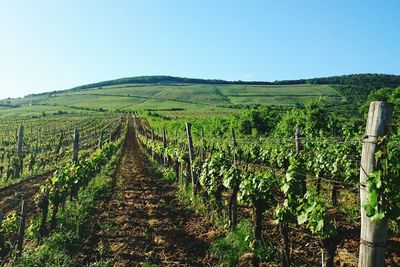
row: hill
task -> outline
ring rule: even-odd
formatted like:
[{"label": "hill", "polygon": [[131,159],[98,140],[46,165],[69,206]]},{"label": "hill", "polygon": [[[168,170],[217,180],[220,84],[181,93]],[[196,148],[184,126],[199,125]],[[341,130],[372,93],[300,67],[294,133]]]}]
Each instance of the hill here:
[{"label": "hill", "polygon": [[2,113],[14,107],[28,106],[32,109],[44,107],[57,110],[72,109],[98,111],[104,111],[169,110],[209,111],[214,112],[227,111],[254,105],[302,105],[310,99],[321,96],[327,98],[329,104],[333,106],[341,105],[348,109],[357,109],[360,104],[364,102],[371,91],[385,87],[395,87],[400,86],[400,76],[396,75],[374,74],[357,74],[353,75],[337,76],[319,78],[268,82],[252,81],[231,81],[174,77],[170,76],[145,76],[125,78],[89,84],[65,90],[29,95],[23,98],[4,100],[0,103]]}]

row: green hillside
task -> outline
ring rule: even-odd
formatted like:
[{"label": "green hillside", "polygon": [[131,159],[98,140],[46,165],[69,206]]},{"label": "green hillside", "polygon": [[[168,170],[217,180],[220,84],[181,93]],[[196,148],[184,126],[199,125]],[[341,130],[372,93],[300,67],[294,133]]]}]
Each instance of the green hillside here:
[{"label": "green hillside", "polygon": [[0,116],[30,110],[43,111],[45,115],[60,112],[72,113],[85,111],[129,111],[152,110],[200,112],[228,112],[254,105],[301,105],[316,97],[326,97],[328,105],[335,106],[339,105],[348,108],[356,109],[359,103],[363,102],[371,91],[384,87],[391,87],[400,86],[400,76],[373,74],[358,74],[360,75],[337,76],[333,77],[269,82],[255,82],[208,80],[162,76],[147,76],[126,78],[85,85],[66,90],[49,92],[35,95],[30,95],[23,98],[3,100],[1,103]]}]

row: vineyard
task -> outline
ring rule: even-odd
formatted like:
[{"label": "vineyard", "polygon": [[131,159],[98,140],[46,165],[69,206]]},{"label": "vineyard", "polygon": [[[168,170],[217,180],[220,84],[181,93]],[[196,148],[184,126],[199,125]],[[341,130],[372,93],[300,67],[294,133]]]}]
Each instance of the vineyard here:
[{"label": "vineyard", "polygon": [[[219,136],[207,135],[202,128],[192,129],[191,124],[181,125],[151,116],[147,118],[136,117],[136,124],[142,145],[149,155],[160,164],[174,172],[176,182],[188,189],[205,204],[207,214],[225,219],[234,231],[241,219],[252,218],[255,244],[271,243],[277,250],[279,256],[265,255],[262,261],[280,263],[284,266],[297,265],[313,265],[331,266],[343,264],[356,265],[359,257],[364,263],[360,266],[382,266],[385,256],[387,265],[395,266],[399,265],[399,180],[399,133],[380,112],[391,114],[392,107],[388,104],[385,111],[375,111],[380,104],[376,102],[371,104],[366,134],[355,132],[346,124],[338,131],[339,123],[327,114],[320,105],[309,105],[306,109],[285,114],[269,137],[256,139],[250,138],[236,138],[235,128]],[[382,129],[374,129],[372,125],[381,125]],[[362,220],[359,220],[360,200]],[[367,147],[371,142],[375,147]],[[366,155],[368,149],[372,155]]]},{"label": "vineyard", "polygon": [[[57,224],[57,214],[60,207],[64,208],[68,196],[73,199],[77,196],[79,188],[87,186],[90,180],[113,155],[121,144],[120,137],[124,127],[124,118],[116,115],[106,116],[84,116],[56,118],[50,118],[46,120],[10,120],[2,122],[1,137],[1,175],[0,202],[1,206],[0,215],[0,254],[2,266],[10,260],[10,255],[14,254],[19,257],[22,253],[24,239],[26,235],[25,231],[29,231],[28,235],[43,237],[47,235],[50,229],[54,229]],[[49,205],[52,209],[51,217],[48,223]]]},{"label": "vineyard", "polygon": [[255,107],[227,112],[209,112],[173,110],[142,110],[124,113],[103,111],[41,117],[3,118],[0,122],[0,266],[151,266],[155,265],[182,266],[338,266],[400,266],[400,141],[398,100],[390,94],[383,101],[376,101],[376,92],[360,110],[360,116],[335,110],[321,99],[313,99],[303,106]]}]

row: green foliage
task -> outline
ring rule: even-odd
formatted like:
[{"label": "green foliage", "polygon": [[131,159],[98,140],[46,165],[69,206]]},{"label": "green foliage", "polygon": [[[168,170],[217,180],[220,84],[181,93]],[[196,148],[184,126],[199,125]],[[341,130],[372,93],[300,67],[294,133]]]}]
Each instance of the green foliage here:
[{"label": "green foliage", "polygon": [[274,109],[270,107],[265,107],[261,108],[253,109],[249,110],[244,113],[239,123],[240,128],[239,129],[241,133],[246,134],[251,134],[254,128],[258,134],[268,135],[272,130],[277,121],[280,119],[280,114]]},{"label": "green foliage", "polygon": [[87,183],[87,187],[81,191],[77,200],[68,203],[65,208],[65,211],[58,216],[59,226],[56,231],[52,233],[49,237],[44,240],[43,244],[26,251],[18,262],[14,262],[12,266],[74,266],[74,256],[82,247],[84,241],[90,236],[92,229],[92,221],[95,215],[98,214],[100,205],[111,192],[112,180],[118,160],[121,155],[120,149],[113,157],[102,169],[101,173]]},{"label": "green foliage", "polygon": [[332,217],[329,215],[327,206],[322,200],[320,196],[316,195],[315,193],[307,192],[305,196],[305,201],[296,209],[299,214],[297,219],[299,224],[306,224],[306,226],[312,233],[317,235],[323,238],[332,237],[338,234],[334,225]]},{"label": "green foliage", "polygon": [[0,228],[0,233],[2,234],[6,234],[13,233],[17,232],[19,224],[18,221],[18,216],[16,211],[15,210],[11,212],[7,214],[8,215],[4,218]]},{"label": "green foliage", "polygon": [[274,218],[277,220],[283,221],[287,223],[294,221],[297,215],[297,207],[302,203],[304,192],[306,192],[305,183],[305,166],[294,158],[292,158],[284,179],[282,179],[280,189],[283,196],[283,201],[280,202],[276,208],[274,214]]},{"label": "green foliage", "polygon": [[243,176],[243,179],[240,185],[240,189],[238,199],[242,204],[246,204],[250,206],[254,206],[257,202],[262,203],[262,209],[264,210],[271,207],[275,204],[275,197],[277,190],[278,185],[278,181],[272,173],[268,172],[262,173],[249,173]]},{"label": "green foliage", "polygon": [[111,157],[119,148],[121,143],[117,145],[113,143],[107,143],[102,149],[95,152],[87,159],[79,161],[75,163],[70,163],[64,168],[57,171],[49,181],[49,182],[40,188],[43,193],[46,188],[49,192],[50,200],[53,205],[55,205],[61,202],[65,202],[66,199],[73,186],[82,187],[87,186],[90,180]]},{"label": "green foliage", "polygon": [[369,196],[364,203],[364,207],[367,215],[373,220],[381,220],[385,217],[396,220],[400,219],[400,181],[399,177],[400,171],[400,164],[398,160],[400,156],[399,140],[400,134],[397,133],[393,136],[389,142],[385,136],[378,141],[379,148],[375,154],[375,158],[377,169],[368,175],[366,188]]}]

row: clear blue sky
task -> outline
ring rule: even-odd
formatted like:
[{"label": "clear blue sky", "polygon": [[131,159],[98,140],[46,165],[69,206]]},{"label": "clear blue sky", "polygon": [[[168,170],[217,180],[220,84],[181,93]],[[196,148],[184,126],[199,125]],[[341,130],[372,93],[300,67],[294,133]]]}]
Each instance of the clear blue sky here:
[{"label": "clear blue sky", "polygon": [[267,1],[233,0],[158,0],[127,1],[75,0],[62,1],[30,0],[22,1],[2,0],[0,6],[0,98],[22,96],[31,93],[68,88],[87,83],[129,76],[162,74],[187,77],[228,79],[233,80],[266,80],[293,79],[356,73],[381,73],[400,74],[400,0],[332,0],[328,1],[314,0],[293,1],[283,0]]}]

